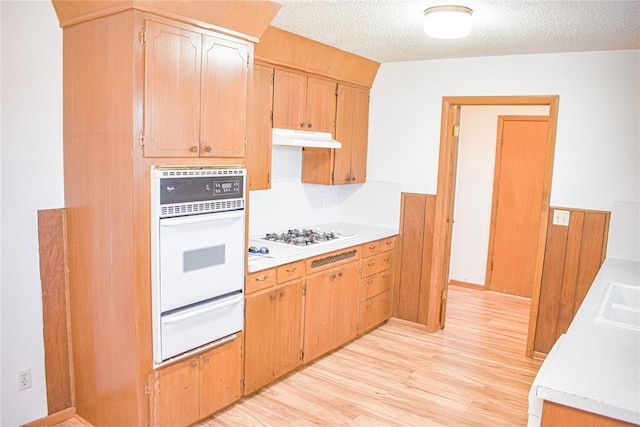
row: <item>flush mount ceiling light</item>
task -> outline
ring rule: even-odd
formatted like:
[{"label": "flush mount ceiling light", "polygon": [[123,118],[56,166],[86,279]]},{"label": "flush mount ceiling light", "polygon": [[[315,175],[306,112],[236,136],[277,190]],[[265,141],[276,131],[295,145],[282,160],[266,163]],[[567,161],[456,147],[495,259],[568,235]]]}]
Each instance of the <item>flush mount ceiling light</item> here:
[{"label": "flush mount ceiling light", "polygon": [[464,6],[458,6],[450,5],[448,6],[437,6],[429,8],[424,11],[424,30],[427,35],[434,38],[445,39],[452,39],[465,37],[470,33],[472,26],[472,9]]}]

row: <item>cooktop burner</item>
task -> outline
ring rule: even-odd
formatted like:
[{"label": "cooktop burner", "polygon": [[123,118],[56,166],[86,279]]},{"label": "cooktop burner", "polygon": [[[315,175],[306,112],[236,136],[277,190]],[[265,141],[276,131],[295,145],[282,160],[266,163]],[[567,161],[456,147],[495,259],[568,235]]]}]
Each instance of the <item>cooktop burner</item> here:
[{"label": "cooktop burner", "polygon": [[339,238],[340,237],[331,231],[322,231],[304,228],[302,229],[291,229],[286,232],[278,233],[268,233],[261,239],[277,243],[282,243],[299,246],[305,246],[325,242]]}]

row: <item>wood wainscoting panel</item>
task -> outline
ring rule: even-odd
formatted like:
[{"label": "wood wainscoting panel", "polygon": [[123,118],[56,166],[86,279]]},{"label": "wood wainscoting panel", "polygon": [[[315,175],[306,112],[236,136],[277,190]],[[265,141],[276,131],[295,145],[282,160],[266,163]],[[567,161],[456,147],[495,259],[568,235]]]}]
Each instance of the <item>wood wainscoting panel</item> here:
[{"label": "wood wainscoting panel", "polygon": [[549,225],[547,229],[546,247],[543,268],[534,345],[534,354],[547,354],[559,336],[566,331],[590,287],[605,257],[610,212],[562,208],[558,208],[570,212],[569,226],[552,224],[553,214],[557,208],[551,208],[549,214]]},{"label": "wood wainscoting panel", "polygon": [[74,406],[73,372],[70,327],[68,275],[66,226],[66,215],[64,209],[38,210],[38,231],[41,285],[42,289],[43,323],[43,333],[45,349],[45,371],[48,413],[52,414]]},{"label": "wood wainscoting panel", "polygon": [[428,291],[430,280],[429,273],[431,269],[422,267],[431,265],[433,228],[434,222],[435,196],[426,194],[402,193],[401,198],[401,220],[397,251],[394,299],[392,307],[392,316],[400,319],[427,325]]}]

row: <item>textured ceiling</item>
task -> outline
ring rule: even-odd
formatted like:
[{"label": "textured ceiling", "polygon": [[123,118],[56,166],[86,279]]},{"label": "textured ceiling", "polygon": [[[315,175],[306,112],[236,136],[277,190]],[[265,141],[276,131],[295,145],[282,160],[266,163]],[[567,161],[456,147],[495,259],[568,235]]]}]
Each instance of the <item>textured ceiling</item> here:
[{"label": "textured ceiling", "polygon": [[[381,63],[430,59],[580,51],[640,49],[640,0],[624,1],[617,0],[601,1],[561,0],[552,1],[530,0],[455,0],[438,2],[433,0],[280,0],[282,7],[272,22],[273,26]],[[427,37],[422,30],[423,9],[440,4],[454,4],[470,7],[473,11],[473,30],[467,38],[455,40],[438,40]]]}]

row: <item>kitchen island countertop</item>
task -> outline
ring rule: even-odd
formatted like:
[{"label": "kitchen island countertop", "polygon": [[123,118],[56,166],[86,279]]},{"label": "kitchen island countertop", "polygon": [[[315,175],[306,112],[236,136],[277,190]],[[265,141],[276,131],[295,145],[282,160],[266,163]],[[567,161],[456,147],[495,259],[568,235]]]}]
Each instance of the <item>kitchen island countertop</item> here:
[{"label": "kitchen island countertop", "polygon": [[562,341],[558,343],[558,348],[546,363],[547,367],[540,379],[536,393],[539,398],[585,411],[640,425],[640,331],[604,324],[597,320],[599,309],[609,283],[616,282],[640,287],[640,261],[606,258],[601,268]]},{"label": "kitchen island countertop", "polygon": [[315,225],[311,228],[340,233],[342,236],[334,240],[302,247],[298,246],[272,242],[261,239],[262,235],[250,236],[249,245],[257,248],[268,247],[269,255],[249,254],[248,259],[248,272],[251,273],[319,255],[372,241],[397,235],[399,231],[397,228],[391,228],[349,223],[328,223]]}]

